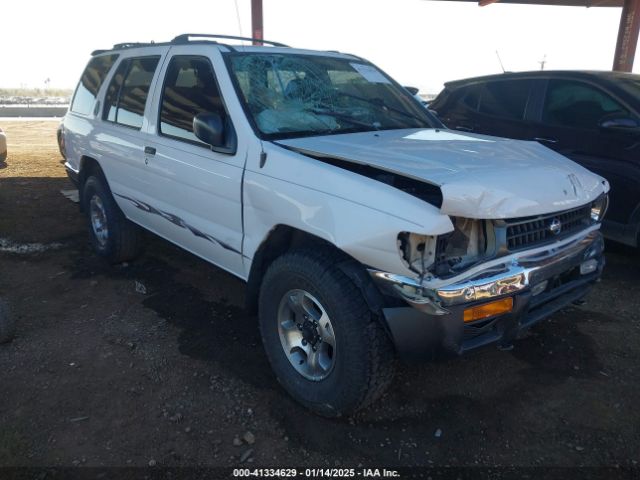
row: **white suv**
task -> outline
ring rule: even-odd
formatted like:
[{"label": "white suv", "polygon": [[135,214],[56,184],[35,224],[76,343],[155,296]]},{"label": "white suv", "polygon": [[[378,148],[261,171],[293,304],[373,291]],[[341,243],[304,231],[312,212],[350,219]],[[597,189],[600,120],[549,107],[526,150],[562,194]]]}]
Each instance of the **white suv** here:
[{"label": "white suv", "polygon": [[489,343],[510,349],[515,338],[534,323],[582,297],[600,275],[603,263],[600,223],[606,209],[608,182],[539,144],[449,131],[391,77],[360,57],[334,52],[300,50],[283,46],[233,46],[212,35],[182,35],[167,43],[115,45],[112,50],[95,52],[82,77],[61,128],[60,140],[70,178],[77,183],[96,252],[114,263],[131,259],[140,251],[141,226],[247,281],[248,308],[257,312],[265,350],[281,384],[297,400],[321,415],[336,416],[354,411],[377,398],[392,379],[394,357],[431,358],[441,354],[457,355]]}]

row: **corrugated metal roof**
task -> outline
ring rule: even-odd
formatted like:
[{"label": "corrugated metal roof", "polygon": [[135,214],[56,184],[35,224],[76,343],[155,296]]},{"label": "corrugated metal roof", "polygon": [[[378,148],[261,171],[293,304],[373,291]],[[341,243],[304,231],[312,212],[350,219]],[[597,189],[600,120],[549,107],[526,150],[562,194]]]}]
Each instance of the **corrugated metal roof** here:
[{"label": "corrugated metal roof", "polygon": [[490,0],[486,0],[483,2],[476,0],[430,0],[433,1],[447,1],[470,2],[479,4],[484,3],[522,4],[539,5],[570,6],[593,7],[622,7],[624,3],[624,0],[498,0],[498,2],[493,2]]}]

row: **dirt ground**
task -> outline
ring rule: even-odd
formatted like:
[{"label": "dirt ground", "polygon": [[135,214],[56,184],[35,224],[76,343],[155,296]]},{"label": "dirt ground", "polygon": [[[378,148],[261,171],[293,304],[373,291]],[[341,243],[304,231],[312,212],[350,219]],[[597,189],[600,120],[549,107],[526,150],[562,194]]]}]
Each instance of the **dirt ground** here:
[{"label": "dirt ground", "polygon": [[59,192],[73,187],[66,179],[55,142],[56,122],[1,122],[9,141],[9,158],[0,168],[0,296],[8,301],[18,322],[18,336],[12,343],[0,346],[0,466],[317,466],[608,466],[637,467],[640,457],[640,255],[618,247],[609,252],[604,278],[581,307],[571,307],[539,325],[509,353],[491,348],[465,358],[422,365],[402,365],[390,390],[378,403],[351,419],[328,420],[312,415],[292,401],[276,383],[260,344],[256,319],[243,312],[243,282],[149,234],[144,257],[128,265],[108,266],[90,251],[85,222],[76,205]]}]

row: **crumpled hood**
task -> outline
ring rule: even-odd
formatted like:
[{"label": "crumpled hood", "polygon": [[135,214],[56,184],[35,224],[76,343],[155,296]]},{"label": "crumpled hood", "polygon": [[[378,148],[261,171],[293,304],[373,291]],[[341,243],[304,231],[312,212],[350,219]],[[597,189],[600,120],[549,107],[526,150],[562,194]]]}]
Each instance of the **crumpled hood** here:
[{"label": "crumpled hood", "polygon": [[443,196],[442,211],[448,215],[488,219],[521,217],[568,209],[588,203],[609,189],[608,183],[601,177],[536,142],[521,141],[459,132],[443,129],[410,129],[346,134],[279,140],[275,143],[308,155],[333,158],[367,165],[440,186]]}]

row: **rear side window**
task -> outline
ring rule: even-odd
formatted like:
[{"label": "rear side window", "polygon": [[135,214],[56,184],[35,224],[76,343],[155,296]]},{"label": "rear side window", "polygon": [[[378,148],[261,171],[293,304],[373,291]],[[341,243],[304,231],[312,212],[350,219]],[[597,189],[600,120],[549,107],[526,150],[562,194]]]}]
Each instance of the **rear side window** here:
[{"label": "rear side window", "polygon": [[503,81],[487,82],[482,90],[480,104],[480,112],[489,115],[495,116],[506,119],[519,120],[523,119],[527,104],[532,83],[532,80],[515,80],[511,81]]},{"label": "rear side window", "polygon": [[477,110],[479,105],[480,97],[480,87],[477,85],[471,85],[473,86],[465,87],[463,95],[461,99],[464,105],[465,105],[473,110]]},{"label": "rear side window", "polygon": [[70,110],[73,112],[85,115],[91,114],[96,98],[98,92],[111,68],[115,62],[119,55],[106,55],[93,58],[86,67],[74,95]]},{"label": "rear side window", "polygon": [[113,122],[116,122],[116,115],[118,100],[123,82],[128,70],[130,64],[130,60],[123,60],[116,70],[107,90],[103,112],[103,119]]},{"label": "rear side window", "polygon": [[144,111],[146,102],[154,74],[159,61],[160,56],[127,59],[123,60],[118,67],[109,85],[105,99],[105,106],[103,110],[103,119],[139,130],[142,126]]},{"label": "rear side window", "polygon": [[212,66],[207,57],[191,56],[175,56],[171,59],[167,72],[162,93],[159,130],[161,134],[194,143],[202,144],[193,133],[193,119],[198,114],[206,112],[217,113],[225,118],[225,110],[215,78]]},{"label": "rear side window", "polygon": [[550,124],[569,127],[595,129],[603,118],[612,114],[618,114],[629,115],[628,110],[610,96],[595,86],[576,81],[566,80],[549,80],[543,113],[543,121]]}]

